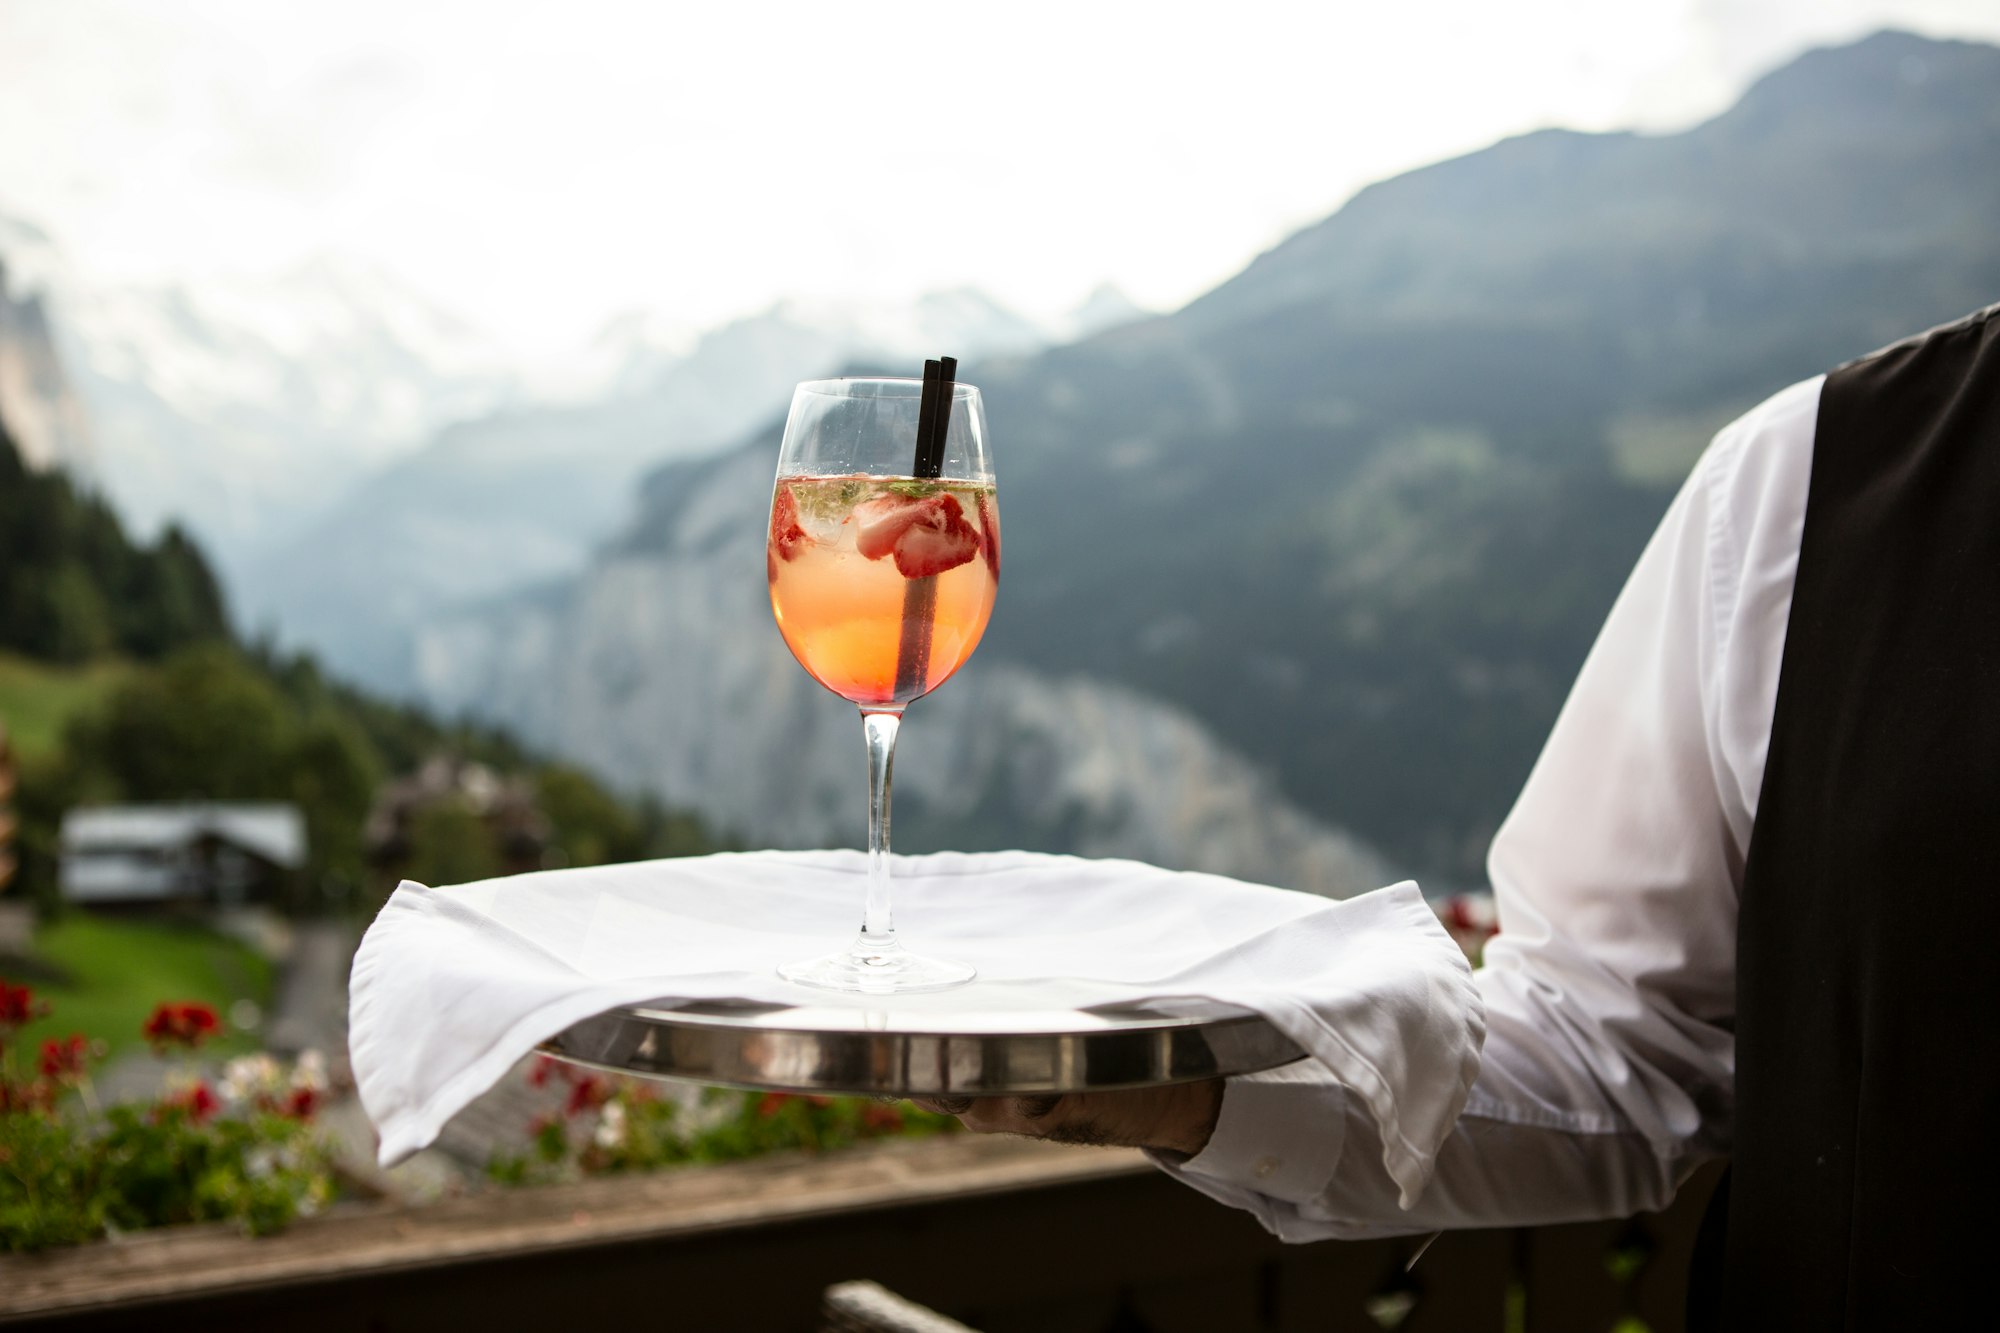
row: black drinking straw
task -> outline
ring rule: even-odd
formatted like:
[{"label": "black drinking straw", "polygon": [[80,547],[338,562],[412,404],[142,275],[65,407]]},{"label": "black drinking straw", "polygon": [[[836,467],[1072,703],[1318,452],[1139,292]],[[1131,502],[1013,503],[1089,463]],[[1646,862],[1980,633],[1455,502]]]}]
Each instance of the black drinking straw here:
[{"label": "black drinking straw", "polygon": [[[905,704],[922,693],[926,682],[935,611],[936,583],[935,575],[906,581],[894,698]],[[956,359],[946,356],[940,360],[927,360],[925,364],[912,475],[920,480],[941,478],[955,385]]]},{"label": "black drinking straw", "polygon": [[[930,479],[941,478],[944,454],[955,387],[956,359],[945,356],[935,363],[927,362],[927,398],[933,399],[930,404],[930,430],[927,440],[920,427],[918,453],[914,464],[916,477]],[[938,366],[934,394],[929,393],[928,371],[932,364]],[[920,418],[924,412],[920,406]]]}]

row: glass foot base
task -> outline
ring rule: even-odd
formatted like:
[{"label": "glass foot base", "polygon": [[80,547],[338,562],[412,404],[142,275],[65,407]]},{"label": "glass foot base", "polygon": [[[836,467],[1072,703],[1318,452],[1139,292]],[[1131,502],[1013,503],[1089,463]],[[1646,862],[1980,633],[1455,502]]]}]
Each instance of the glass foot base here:
[{"label": "glass foot base", "polygon": [[778,975],[788,981],[821,989],[864,994],[896,994],[944,990],[972,981],[977,970],[965,964],[908,953],[896,944],[876,948],[858,940],[848,951],[778,966]]}]

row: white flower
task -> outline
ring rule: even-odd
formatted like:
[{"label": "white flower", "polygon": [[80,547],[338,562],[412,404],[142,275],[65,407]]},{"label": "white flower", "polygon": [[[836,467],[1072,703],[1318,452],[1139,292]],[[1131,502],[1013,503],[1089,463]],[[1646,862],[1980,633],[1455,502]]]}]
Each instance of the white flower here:
[{"label": "white flower", "polygon": [[616,1149],[625,1143],[627,1131],[626,1111],[623,1102],[612,1100],[602,1108],[600,1119],[594,1134],[594,1141],[598,1147],[608,1150]]},{"label": "white flower", "polygon": [[327,1067],[325,1057],[316,1049],[307,1049],[301,1053],[293,1069],[291,1085],[294,1089],[324,1090],[327,1086]]},{"label": "white flower", "polygon": [[282,1081],[278,1064],[268,1054],[258,1053],[234,1058],[226,1066],[218,1089],[225,1102],[234,1105],[251,1101],[275,1088]]}]

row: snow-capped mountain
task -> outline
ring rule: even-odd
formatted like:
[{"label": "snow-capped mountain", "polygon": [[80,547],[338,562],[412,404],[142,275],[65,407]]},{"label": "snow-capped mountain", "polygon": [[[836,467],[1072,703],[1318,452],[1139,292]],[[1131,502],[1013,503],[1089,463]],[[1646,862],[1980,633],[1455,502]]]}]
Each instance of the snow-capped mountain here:
[{"label": "snow-capped mountain", "polygon": [[4,257],[0,257],[0,417],[30,468],[62,467],[80,476],[91,476],[91,442],[86,414],[67,377],[51,331],[43,298],[12,280]]},{"label": "snow-capped mountain", "polygon": [[882,365],[914,364],[941,351],[965,359],[1030,353],[1075,335],[1077,318],[1042,323],[1009,308],[977,289],[963,287],[926,293],[906,302],[799,298],[779,301],[763,310],[709,330],[697,329],[658,310],[629,310],[607,321],[585,356],[582,380],[594,398],[647,393],[718,333],[762,326],[809,331],[836,349],[835,361],[879,361]]},{"label": "snow-capped mountain", "polygon": [[84,479],[94,476],[93,452],[86,410],[69,380],[48,314],[47,290],[60,267],[60,258],[44,233],[28,224],[0,214],[0,417],[31,468],[61,467]]},{"label": "snow-capped mountain", "polygon": [[[337,667],[388,689],[407,685],[411,630],[441,606],[576,572],[627,516],[639,476],[663,461],[714,451],[782,412],[796,380],[854,370],[913,374],[925,356],[948,352],[971,364],[1027,355],[1083,330],[1133,317],[1131,302],[1101,291],[1070,317],[1041,324],[968,287],[934,292],[906,301],[786,300],[713,329],[691,329],[667,311],[634,311],[610,320],[564,381],[547,366],[513,367],[502,350],[389,272],[354,258],[327,254],[277,273],[180,285],[108,287],[81,280],[45,234],[0,215],[0,255],[46,320],[92,429],[63,447],[68,465],[91,470],[130,526],[144,534],[172,516],[192,528],[215,557],[242,623],[319,650]],[[14,410],[32,438],[52,409]]]},{"label": "snow-capped mountain", "polygon": [[1121,289],[1114,284],[1106,283],[1098,286],[1070,313],[1064,323],[1062,342],[1077,341],[1112,328],[1150,317],[1155,313],[1140,307]]},{"label": "snow-capped mountain", "polygon": [[[175,517],[197,532],[232,579],[274,535],[308,522],[367,472],[419,447],[447,422],[490,412],[520,396],[520,378],[497,347],[384,270],[350,258],[326,254],[273,274],[212,280],[195,285],[114,286],[87,281],[45,232],[18,217],[0,216],[0,251],[16,306],[37,311],[89,419],[88,444],[65,446],[63,464],[96,480],[130,526],[143,535]],[[34,439],[37,426],[25,419],[21,428]]]},{"label": "snow-capped mountain", "polygon": [[0,254],[7,262],[12,282],[19,292],[42,295],[70,280],[67,262],[51,237],[41,228],[23,218],[0,211]]},{"label": "snow-capped mountain", "polygon": [[418,447],[442,424],[512,401],[520,383],[498,352],[458,321],[382,271],[348,260],[324,256],[267,279],[218,281],[199,286],[58,290],[56,306],[84,398],[93,414],[103,484],[128,521],[144,532],[170,516],[188,523],[212,545],[226,572],[238,570],[271,536],[306,523],[365,472]]},{"label": "snow-capped mountain", "polygon": [[191,285],[87,292],[71,314],[96,372],[119,381],[147,384],[181,414],[202,422],[254,411],[340,441],[342,452],[369,463],[415,448],[443,423],[489,410],[511,395],[517,380],[498,347],[382,269],[347,257],[322,255],[264,279],[222,279]]}]

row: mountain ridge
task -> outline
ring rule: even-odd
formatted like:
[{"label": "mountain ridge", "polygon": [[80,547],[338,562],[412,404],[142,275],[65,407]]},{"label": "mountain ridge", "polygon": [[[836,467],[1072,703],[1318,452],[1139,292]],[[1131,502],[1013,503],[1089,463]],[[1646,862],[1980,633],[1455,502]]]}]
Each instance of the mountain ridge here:
[{"label": "mountain ridge", "polygon": [[[1673,135],[1534,133],[1376,185],[1175,314],[1135,322],[1031,358],[964,366],[987,395],[1008,540],[1005,588],[974,669],[1005,665],[1042,680],[1096,679],[1191,718],[1276,776],[1282,796],[1309,818],[1354,829],[1400,865],[1457,883],[1477,878],[1485,844],[1525,775],[1605,610],[1680,478],[1721,422],[1789,383],[1991,300],[2000,287],[2000,243],[1984,220],[2000,215],[2000,48],[1887,34],[1800,58],[1713,119]],[[754,523],[776,448],[770,422],[728,456],[654,472],[637,520],[605,560],[692,561],[691,521],[715,522],[689,499],[727,473],[739,480],[727,512]],[[565,718],[601,729],[626,695],[593,700],[581,669],[562,675]],[[608,619],[588,632],[613,638],[618,603],[586,575],[572,595]],[[519,679],[486,682],[495,706],[543,688],[525,663]],[[684,707],[713,707],[688,683]],[[750,595],[729,614],[760,614]]]},{"label": "mountain ridge", "polygon": [[[2000,246],[1986,220],[2000,215],[2000,48],[1887,34],[1809,56],[1752,87],[1738,107],[1674,136],[1535,134],[1374,186],[1170,319],[1049,353],[1017,377],[988,376],[989,412],[1024,444],[1003,460],[1013,575],[986,649],[1043,669],[1092,671],[1177,702],[1278,769],[1285,791],[1308,809],[1333,813],[1418,867],[1466,876],[1527,769],[1601,617],[1672,490],[1718,424],[1789,383],[1991,300],[2000,287]],[[1174,607],[1119,611],[1139,563],[1092,541],[1088,497],[1116,497],[1099,522],[1175,536],[1149,556],[1153,585],[1177,588]],[[1273,690],[1229,690],[1242,660],[1274,661]],[[1173,615],[1198,622],[1155,652],[1142,647]],[[1825,130],[1857,119],[1874,127],[1865,141]],[[1204,551],[1229,550],[1225,573]]]},{"label": "mountain ridge", "polygon": [[253,621],[272,621],[287,641],[305,643],[373,686],[406,695],[412,687],[410,642],[417,625],[445,606],[576,573],[585,566],[594,547],[629,521],[640,475],[662,458],[712,453],[783,405],[800,374],[829,373],[862,357],[879,368],[921,356],[909,347],[870,350],[866,339],[952,335],[973,347],[1019,348],[1032,330],[1026,321],[982,294],[962,290],[930,294],[906,310],[849,310],[784,303],[705,332],[684,353],[624,356],[614,381],[626,387],[609,399],[523,405],[449,424],[431,442],[363,480],[342,501],[240,570],[241,599]]}]

